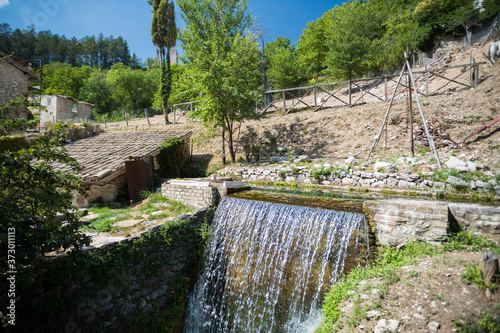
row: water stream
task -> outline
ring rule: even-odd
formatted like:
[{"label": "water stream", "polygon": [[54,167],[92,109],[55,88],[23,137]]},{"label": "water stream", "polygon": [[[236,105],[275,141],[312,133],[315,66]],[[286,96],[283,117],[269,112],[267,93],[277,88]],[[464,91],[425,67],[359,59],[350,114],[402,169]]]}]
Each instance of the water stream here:
[{"label": "water stream", "polygon": [[218,207],[213,223],[211,240],[205,256],[205,267],[191,296],[185,328],[185,333],[214,332],[311,332],[321,319],[320,307],[324,294],[346,269],[350,269],[360,264],[366,264],[368,253],[368,228],[363,215],[354,213],[234,198],[224,197]]}]

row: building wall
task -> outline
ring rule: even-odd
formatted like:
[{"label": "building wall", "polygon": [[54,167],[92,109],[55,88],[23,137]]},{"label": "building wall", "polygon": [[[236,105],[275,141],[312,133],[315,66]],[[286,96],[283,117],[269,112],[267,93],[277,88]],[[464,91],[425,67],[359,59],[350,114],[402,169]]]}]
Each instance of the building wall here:
[{"label": "building wall", "polygon": [[40,103],[48,109],[40,114],[42,128],[47,122],[55,123],[62,121],[67,121],[80,122],[89,120],[92,113],[93,107],[91,104],[80,102],[58,95],[43,95]]},{"label": "building wall", "polygon": [[[0,104],[4,104],[8,101],[14,98],[19,97],[27,97],[28,89],[28,76],[18,69],[10,64],[4,61],[0,61]],[[14,116],[21,116],[21,114],[17,114]]]}]

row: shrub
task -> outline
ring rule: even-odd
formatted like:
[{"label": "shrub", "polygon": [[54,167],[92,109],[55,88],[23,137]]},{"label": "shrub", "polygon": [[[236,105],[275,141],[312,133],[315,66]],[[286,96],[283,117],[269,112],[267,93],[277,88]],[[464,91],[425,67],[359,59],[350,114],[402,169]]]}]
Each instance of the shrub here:
[{"label": "shrub", "polygon": [[160,151],[158,155],[158,159],[159,167],[158,173],[160,177],[169,178],[176,178],[181,176],[180,168],[183,162],[181,148],[183,141],[179,138],[173,137],[164,141],[160,146]]}]

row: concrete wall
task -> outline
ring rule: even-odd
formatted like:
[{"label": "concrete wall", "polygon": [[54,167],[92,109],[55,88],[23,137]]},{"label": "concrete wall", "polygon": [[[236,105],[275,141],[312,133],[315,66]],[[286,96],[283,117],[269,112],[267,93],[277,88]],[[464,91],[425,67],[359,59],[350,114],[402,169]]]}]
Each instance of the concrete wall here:
[{"label": "concrete wall", "polygon": [[[210,183],[203,183],[206,184],[201,186],[201,182],[188,182],[190,181],[182,182],[180,181],[176,184],[166,182],[161,185],[162,195],[170,200],[178,201],[184,204],[196,207],[203,207],[212,206],[215,204],[219,194],[217,188],[210,186]],[[198,186],[197,183],[200,183]]]},{"label": "concrete wall", "polygon": [[[127,332],[163,331],[164,327],[151,328],[155,313],[161,312],[172,317],[175,312],[182,311],[176,322],[182,324],[182,312],[186,307],[187,298],[197,278],[199,264],[204,248],[204,241],[199,231],[202,222],[211,223],[211,215],[208,209],[201,209],[189,214],[184,214],[172,221],[167,221],[165,225],[146,230],[141,237],[130,238],[120,243],[112,243],[94,251],[97,256],[87,256],[87,260],[93,257],[96,262],[89,262],[83,258],[77,259],[64,256],[38,267],[37,279],[29,287],[19,282],[19,288],[16,292],[22,301],[18,305],[16,328],[20,332]],[[182,332],[182,327],[178,328],[172,332]]]}]

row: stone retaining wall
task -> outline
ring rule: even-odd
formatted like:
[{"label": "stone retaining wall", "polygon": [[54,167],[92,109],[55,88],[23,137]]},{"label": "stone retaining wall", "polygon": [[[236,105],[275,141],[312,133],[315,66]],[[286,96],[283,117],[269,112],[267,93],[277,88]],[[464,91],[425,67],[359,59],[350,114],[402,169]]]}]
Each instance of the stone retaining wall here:
[{"label": "stone retaining wall", "polygon": [[229,176],[239,179],[250,181],[262,181],[328,185],[352,187],[369,187],[383,189],[420,190],[421,191],[437,191],[452,190],[461,186],[467,186],[479,193],[495,193],[500,196],[500,186],[494,178],[488,182],[474,181],[467,183],[457,177],[449,176],[446,182],[438,182],[423,178],[430,178],[434,173],[434,171],[424,171],[420,174],[412,173],[410,169],[406,169],[400,172],[396,172],[396,167],[386,163],[380,162],[381,167],[377,167],[377,162],[373,168],[380,171],[366,171],[349,169],[348,165],[343,165],[345,168],[334,168],[326,175],[319,175],[320,171],[329,169],[333,166],[329,164],[319,164],[311,166],[295,166],[291,165],[256,167],[244,167],[240,168],[230,167],[218,171],[218,175]]},{"label": "stone retaining wall", "polygon": [[163,196],[170,200],[180,201],[184,204],[199,208],[202,207],[212,206],[216,203],[219,193],[216,187],[212,187],[210,183],[193,182],[185,181],[187,182],[172,183],[175,181],[162,183],[161,189]]},{"label": "stone retaining wall", "polygon": [[[64,332],[143,331],[155,324],[155,314],[164,313],[166,318],[181,311],[176,323],[182,323],[182,314],[186,307],[187,297],[197,278],[199,264],[203,253],[204,241],[200,232],[200,226],[204,221],[211,222],[208,207],[181,216],[160,226],[153,228],[139,237],[130,238],[119,243],[109,244],[102,248],[93,250],[99,256],[91,255],[77,261],[65,256],[45,264],[38,268],[38,279],[22,292],[16,327],[25,332]],[[175,326],[174,331],[182,331],[182,327]]]},{"label": "stone retaining wall", "polygon": [[481,234],[489,239],[500,241],[500,208],[475,204],[452,203],[433,201],[402,199],[365,201],[363,207],[366,213],[372,218],[379,244],[386,246],[397,246],[413,240],[440,241],[446,236],[448,227],[453,228],[456,222],[465,229]]}]

